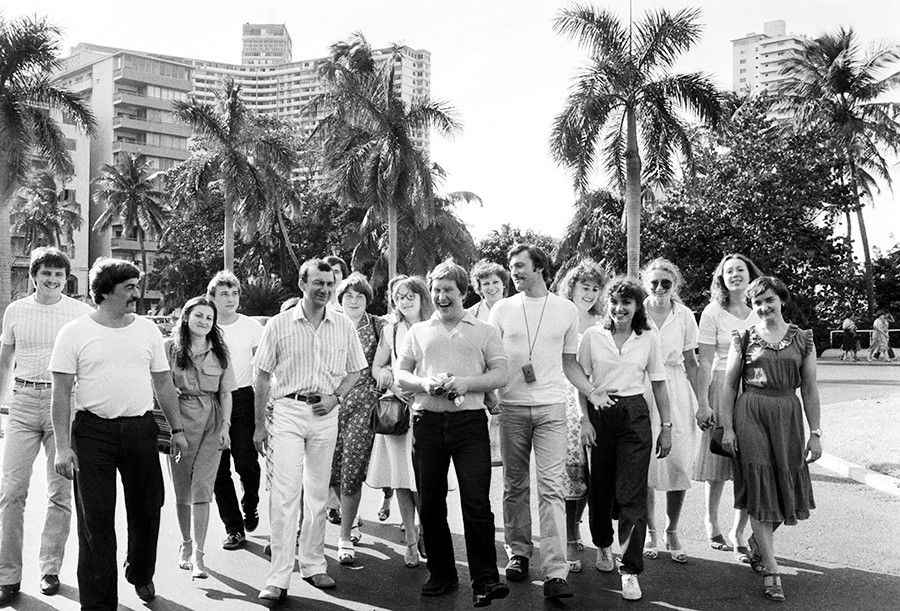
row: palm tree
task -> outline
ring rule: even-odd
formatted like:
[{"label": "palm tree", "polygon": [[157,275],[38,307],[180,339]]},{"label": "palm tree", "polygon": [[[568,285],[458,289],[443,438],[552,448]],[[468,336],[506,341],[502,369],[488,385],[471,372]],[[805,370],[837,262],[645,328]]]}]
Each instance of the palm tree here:
[{"label": "palm tree", "polygon": [[224,195],[225,214],[224,227],[224,269],[234,271],[235,214],[243,211],[241,207],[265,200],[267,184],[261,165],[268,163],[283,169],[286,177],[294,163],[293,143],[280,131],[265,129],[265,121],[247,108],[241,97],[241,87],[228,77],[216,94],[215,103],[194,100],[173,102],[175,119],[190,126],[199,146],[188,160],[177,166],[174,196],[176,202],[185,203],[202,194],[212,186],[218,185]]},{"label": "palm tree", "polygon": [[58,247],[61,243],[61,236],[65,235],[67,242],[72,244],[74,231],[79,230],[82,224],[80,206],[77,202],[67,199],[64,190],[59,190],[54,176],[51,172],[41,171],[30,176],[24,186],[20,188],[12,203],[11,218],[13,232],[27,236],[26,253],[39,245],[46,244]]},{"label": "palm tree", "polygon": [[60,30],[43,18],[20,17],[9,21],[0,16],[0,155],[0,316],[11,298],[11,278],[12,258],[10,238],[10,201],[28,172],[31,153],[45,156],[51,169],[59,175],[70,175],[73,168],[61,129],[50,116],[48,110],[62,110],[84,133],[93,133],[94,121],[92,113],[76,94],[51,84],[49,75],[60,67]]},{"label": "palm tree", "polygon": [[408,103],[402,99],[399,87],[395,82],[395,69],[399,52],[398,47],[379,65],[373,58],[371,47],[360,32],[331,46],[331,56],[320,65],[320,72],[331,88],[324,101],[330,112],[317,129],[323,136],[323,160],[328,188],[339,200],[368,208],[372,223],[387,222],[388,276],[393,277],[397,272],[398,250],[398,219],[401,214],[420,214],[430,219],[433,213],[434,189],[432,166],[427,152],[415,140],[433,127],[439,134],[450,137],[462,130],[455,110],[445,102],[421,97]]},{"label": "palm tree", "polygon": [[[148,272],[147,266],[145,242],[147,235],[161,236],[167,215],[167,211],[163,202],[164,194],[156,188],[156,181],[163,172],[149,173],[150,166],[141,155],[120,154],[116,165],[102,164],[99,169],[99,176],[93,181],[95,188],[93,199],[96,203],[107,206],[92,226],[94,231],[105,231],[117,222],[135,234],[138,240],[143,272]],[[138,311],[143,313],[143,301],[147,282],[142,282]]]},{"label": "palm tree", "polygon": [[[861,49],[853,29],[841,27],[836,32],[806,41],[787,60],[780,74],[786,78],[777,89],[778,98],[773,106],[776,115],[787,115],[795,120],[784,122],[788,128],[811,127],[826,130],[842,153],[846,169],[845,175],[859,200],[855,208],[865,264],[864,269],[869,315],[873,314],[875,303],[872,263],[863,211],[865,200],[878,190],[878,181],[891,185],[889,166],[883,153],[896,156],[900,150],[900,103],[878,100],[899,83],[900,46],[881,44],[865,54]],[[849,208],[845,211],[849,238],[851,217]]]},{"label": "palm tree", "polygon": [[577,192],[583,195],[600,156],[616,193],[624,192],[626,204],[627,258],[629,275],[637,275],[640,261],[640,217],[642,184],[668,186],[676,176],[673,158],[676,152],[682,156],[689,174],[692,170],[692,152],[687,123],[678,113],[678,107],[691,112],[704,123],[714,127],[720,118],[721,96],[709,76],[702,73],[669,74],[676,59],[699,39],[701,27],[697,22],[699,11],[684,9],[672,14],[664,10],[648,12],[637,24],[622,24],[613,12],[575,3],[570,8],[562,10],[554,22],[554,30],[576,41],[590,53],[589,65],[577,77],[571,89],[564,110],[555,118],[550,144],[552,157],[570,171]]}]

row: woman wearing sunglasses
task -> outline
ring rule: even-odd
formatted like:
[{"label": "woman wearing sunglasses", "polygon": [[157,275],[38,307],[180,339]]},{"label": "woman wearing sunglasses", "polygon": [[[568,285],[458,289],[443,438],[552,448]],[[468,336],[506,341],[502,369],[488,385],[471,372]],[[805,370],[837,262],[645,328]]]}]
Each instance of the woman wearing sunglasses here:
[{"label": "woman wearing sunglasses", "polygon": [[[680,302],[678,292],[683,284],[683,277],[678,267],[666,259],[658,258],[647,265],[641,273],[643,285],[648,294],[644,303],[650,328],[659,334],[669,396],[672,445],[672,452],[662,461],[651,455],[648,479],[648,539],[644,547],[643,557],[653,559],[658,556],[659,532],[655,511],[655,491],[666,492],[666,515],[664,545],[672,560],[684,564],[687,560],[677,532],[686,491],[691,487],[691,472],[697,440],[694,418],[697,407],[696,391],[698,365],[695,353],[697,345],[698,327],[692,311]],[[650,404],[651,425],[654,437],[658,436],[661,422],[653,405],[653,392],[646,392],[645,396]]]}]

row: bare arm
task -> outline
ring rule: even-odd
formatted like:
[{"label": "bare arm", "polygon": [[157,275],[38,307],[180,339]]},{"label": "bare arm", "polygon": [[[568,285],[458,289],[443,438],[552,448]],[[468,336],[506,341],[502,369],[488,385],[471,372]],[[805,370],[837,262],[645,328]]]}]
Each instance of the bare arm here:
[{"label": "bare arm", "polygon": [[55,456],[55,471],[68,479],[73,479],[74,475],[78,470],[77,458],[72,448],[71,441],[71,395],[74,384],[75,374],[52,372],[51,420],[54,433],[56,451]]},{"label": "bare arm", "polygon": [[221,449],[226,450],[230,448],[230,430],[232,407],[232,393],[229,391],[219,391],[218,395],[222,418],[222,422],[219,433],[219,441]]},{"label": "bare arm", "polygon": [[15,360],[15,344],[2,344],[0,347],[0,404],[5,398],[11,384],[13,372],[13,367]]},{"label": "bare arm", "polygon": [[[666,380],[660,381],[651,381],[652,390],[660,419],[661,422],[671,422],[669,399]],[[671,439],[672,427],[661,427],[659,436],[656,445],[656,454],[658,458],[665,458],[670,452],[672,443]]]},{"label": "bare arm", "polygon": [[[183,426],[178,399],[178,393],[174,385],[171,372],[168,370],[159,372],[151,372],[154,389],[159,405],[171,427],[173,432],[171,440],[172,448],[172,453],[176,458],[187,451],[187,441],[183,431]],[[180,428],[181,432],[175,433]]]},{"label": "bare arm", "polygon": [[699,366],[694,349],[683,351],[684,365],[686,375],[691,386],[694,391],[695,395],[699,395],[698,388],[698,384]]},{"label": "bare arm", "polygon": [[253,438],[254,444],[257,450],[261,455],[265,456],[265,449],[268,434],[265,421],[266,415],[266,409],[269,397],[271,378],[271,374],[257,367],[253,386],[254,388],[254,399],[255,429]]},{"label": "bare arm", "polygon": [[614,403],[607,395],[615,393],[618,389],[595,389],[591,383],[577,359],[577,354],[573,354],[563,353],[563,370],[566,377],[569,381],[578,391],[580,395],[584,395],[594,406],[602,409]]},{"label": "bare arm", "polygon": [[709,392],[712,376],[712,365],[715,354],[715,346],[710,344],[701,344],[699,346],[699,365],[697,370],[695,391],[698,402],[698,408],[695,418],[698,425],[702,428],[706,428],[708,422],[715,417],[712,408],[709,404]]},{"label": "bare arm", "polygon": [[[393,381],[393,374],[390,367],[391,353],[391,347],[384,341],[380,341],[376,349],[371,369],[373,378],[375,379],[378,389],[384,391],[391,387]],[[385,325],[384,330],[386,331],[388,327]]]},{"label": "bare arm", "polygon": [[736,400],[737,390],[742,372],[743,365],[740,348],[732,344],[729,350],[726,367],[726,374],[724,386],[722,390],[722,401],[717,414],[718,419],[724,430],[722,443],[723,449],[734,455],[739,451],[733,426],[733,413]]},{"label": "bare arm", "polygon": [[469,392],[483,393],[492,391],[506,385],[508,381],[508,362],[504,359],[495,359],[487,364],[487,370],[483,374],[472,376],[454,376],[443,385],[449,391],[455,392],[459,395],[463,395]]},{"label": "bare arm", "polygon": [[361,376],[361,371],[348,372],[337,387],[332,395],[324,395],[319,403],[312,405],[313,413],[319,416],[324,416],[331,412],[338,404],[338,396],[343,398],[357,382]]},{"label": "bare arm", "polygon": [[[820,429],[820,400],[817,386],[816,359],[814,348],[803,360],[800,371],[801,377],[801,395],[804,409],[810,430]],[[811,434],[807,446],[807,463],[814,462],[820,458],[823,452],[820,437]]]}]

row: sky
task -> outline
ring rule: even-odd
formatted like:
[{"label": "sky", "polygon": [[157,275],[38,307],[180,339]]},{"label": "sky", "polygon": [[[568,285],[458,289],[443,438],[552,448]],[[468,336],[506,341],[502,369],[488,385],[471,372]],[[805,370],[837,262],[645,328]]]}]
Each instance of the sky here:
[{"label": "sky", "polygon": [[[555,14],[570,3],[556,0],[195,0],[158,0],[141,4],[104,0],[4,0],[2,10],[6,19],[25,14],[46,15],[63,30],[63,49],[85,42],[225,62],[240,62],[242,23],[285,23],[292,37],[294,61],[325,56],[330,44],[360,30],[375,48],[397,42],[432,52],[432,97],[448,101],[458,110],[465,129],[450,142],[433,135],[431,157],[449,173],[444,191],[466,190],[479,194],[484,204],[463,204],[457,211],[477,239],[505,223],[561,237],[569,221],[575,196],[568,175],[548,157],[548,139],[553,118],[561,111],[573,76],[586,59],[575,43],[556,34],[551,27]],[[762,30],[763,21],[784,19],[789,33],[813,36],[844,26],[853,26],[866,44],[887,39],[900,44],[900,2],[893,0],[719,0],[657,1],[633,0],[633,14],[637,20],[647,9],[699,7],[704,28],[701,41],[674,66],[678,72],[707,71],[721,88],[731,88],[732,40]],[[866,210],[871,244],[885,250],[900,241],[900,209],[896,195],[887,190]],[[628,17],[629,0],[606,0],[592,3]],[[895,169],[895,189],[900,193],[900,170]],[[593,187],[607,186],[601,176]]]}]

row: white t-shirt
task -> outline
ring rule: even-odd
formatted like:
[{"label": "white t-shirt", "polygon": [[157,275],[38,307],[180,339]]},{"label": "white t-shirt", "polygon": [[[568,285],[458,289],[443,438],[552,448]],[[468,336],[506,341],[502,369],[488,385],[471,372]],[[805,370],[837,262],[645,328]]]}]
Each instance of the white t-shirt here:
[{"label": "white t-shirt", "polygon": [[[578,349],[578,309],[572,302],[552,294],[545,297],[529,298],[521,294],[500,300],[491,309],[488,321],[498,327],[509,361],[509,383],[499,391],[501,404],[530,406],[565,403],[566,381],[562,366],[562,354],[576,354]],[[536,378],[536,382],[526,383],[522,368],[529,360],[529,336],[533,347],[530,358]]]},{"label": "white t-shirt", "polygon": [[735,316],[715,302],[710,302],[704,309],[701,315],[699,326],[698,344],[715,345],[715,352],[712,371],[725,371],[728,352],[733,340],[731,331],[735,330],[742,331],[761,321],[755,311],[751,310],[748,316],[743,320]]},{"label": "white t-shirt", "polygon": [[130,324],[121,328],[110,328],[97,323],[89,316],[83,316],[64,325],[57,336],[49,366],[52,372],[76,375],[76,410],[90,412],[102,418],[132,417],[140,416],[153,409],[153,390],[151,372],[164,372],[170,369],[166,358],[162,335],[154,323],[147,319],[135,316]]},{"label": "white t-shirt", "polygon": [[254,351],[260,343],[264,327],[257,320],[238,313],[238,320],[225,326],[220,321],[218,326],[221,330],[224,341],[229,351],[230,361],[233,368],[237,387],[242,388],[252,385],[252,359]]},{"label": "white t-shirt", "polygon": [[40,304],[33,295],[13,302],[5,310],[2,327],[2,344],[15,345],[15,366],[14,377],[30,381],[51,381],[48,365],[58,331],[68,322],[93,311],[89,305],[63,295],[55,304],[48,305]]},{"label": "white t-shirt", "polygon": [[616,389],[615,395],[624,396],[642,395],[645,390],[645,375],[652,381],[666,381],[666,376],[658,333],[652,330],[645,330],[639,336],[633,331],[619,350],[610,331],[600,326],[593,326],[584,333],[578,353],[578,360],[594,387],[604,389]]}]

